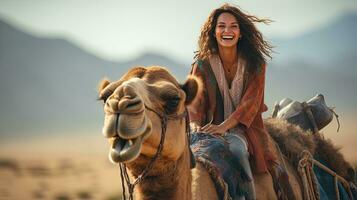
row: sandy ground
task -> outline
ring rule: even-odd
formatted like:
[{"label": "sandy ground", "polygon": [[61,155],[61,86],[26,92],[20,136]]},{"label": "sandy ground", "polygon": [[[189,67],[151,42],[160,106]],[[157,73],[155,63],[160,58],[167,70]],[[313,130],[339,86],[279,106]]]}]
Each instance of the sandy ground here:
[{"label": "sandy ground", "polygon": [[[0,141],[0,200],[52,199],[57,200],[90,199],[109,200],[120,199],[121,188],[119,171],[118,166],[109,162],[108,157],[108,146],[106,141],[100,133],[89,133],[73,134],[59,134],[55,137],[51,136],[42,136],[18,138],[12,140]],[[331,139],[337,146],[341,147],[341,151],[348,161],[357,166],[357,135],[355,127],[357,127],[357,118],[345,115],[340,118],[341,124],[341,130],[336,134],[337,124],[334,120],[323,132],[326,138]]]},{"label": "sandy ground", "polygon": [[0,199],[14,200],[39,199],[54,199],[58,200],[73,199],[114,199],[114,197],[119,196],[120,188],[118,171],[103,160],[99,158],[92,159],[86,158],[81,158],[74,160],[68,159],[47,159],[5,159],[0,160],[1,165],[0,174]]},{"label": "sandy ground", "polygon": [[67,143],[65,139],[44,139],[17,143],[22,148],[15,148],[14,145],[6,145],[6,149],[2,146],[0,150],[0,200],[16,200],[39,199],[69,200],[80,199],[89,199],[116,200],[120,199],[121,188],[119,171],[117,166],[110,163],[107,157],[107,148],[105,139],[99,137],[98,143],[89,140],[83,141],[79,138],[70,138],[73,140]]}]

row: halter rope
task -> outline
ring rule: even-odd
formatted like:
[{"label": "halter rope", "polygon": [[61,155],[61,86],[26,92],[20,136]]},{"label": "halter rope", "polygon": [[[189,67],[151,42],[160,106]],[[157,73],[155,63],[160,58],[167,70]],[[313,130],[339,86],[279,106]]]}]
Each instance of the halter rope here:
[{"label": "halter rope", "polygon": [[124,163],[119,163],[120,173],[122,185],[123,197],[124,200],[127,200],[126,196],[126,192],[124,182],[125,182],[128,188],[129,196],[128,200],[133,200],[133,194],[135,186],[144,180],[150,170],[152,169],[155,162],[159,156],[163,148],[164,143],[166,134],[167,126],[167,121],[170,120],[177,120],[186,117],[186,132],[189,139],[189,130],[187,114],[187,110],[185,108],[185,111],[179,115],[169,116],[165,113],[162,115],[153,109],[145,105],[146,109],[151,111],[153,112],[160,118],[161,122],[161,136],[159,145],[155,154],[151,159],[149,163],[134,181],[132,184],[130,181],[126,166]]}]

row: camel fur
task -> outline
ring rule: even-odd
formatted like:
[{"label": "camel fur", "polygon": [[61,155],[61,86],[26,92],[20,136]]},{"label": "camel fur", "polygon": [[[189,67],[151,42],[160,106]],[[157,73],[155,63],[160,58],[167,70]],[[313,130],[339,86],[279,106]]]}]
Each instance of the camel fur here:
[{"label": "camel fur", "polygon": [[[141,67],[134,68],[117,81],[111,82],[105,79],[99,87],[99,99],[103,100],[105,117],[103,131],[104,136],[108,138],[110,149],[110,159],[116,163],[125,163],[132,181],[138,177],[150,160],[155,154],[159,145],[162,131],[161,120],[157,113],[170,115],[181,114],[185,112],[187,106],[193,105],[202,88],[202,83],[195,77],[189,77],[185,84],[180,84],[165,68],[154,66],[145,68]],[[194,169],[190,169],[190,157],[186,132],[187,126],[184,119],[167,120],[167,127],[165,140],[161,154],[148,174],[146,178],[135,187],[134,194],[135,199],[152,199],[193,200],[213,200],[218,198],[212,179],[204,166],[198,162]],[[320,157],[336,168],[347,169],[348,167],[336,148],[321,138],[316,139],[309,136],[300,129],[284,122],[271,119],[265,123],[271,135],[292,164],[283,156],[278,159],[287,163],[286,168],[296,199],[302,199],[302,187],[294,166],[302,149],[307,149]],[[254,181],[258,199],[275,200],[277,199],[273,186],[272,178],[268,172],[261,174],[254,174]],[[329,157],[324,157],[321,151],[328,151],[334,155],[333,160]],[[273,144],[273,151],[278,151]],[[154,112],[148,108],[154,109]]]},{"label": "camel fur", "polygon": [[348,181],[355,182],[355,173],[353,167],[345,160],[344,156],[340,153],[340,149],[333,144],[331,140],[324,138],[322,134],[313,134],[309,131],[305,131],[299,127],[290,123],[285,120],[274,118],[270,118],[265,120],[265,125],[267,129],[271,136],[278,145],[283,154],[285,155],[293,166],[297,167],[300,159],[300,155],[302,151],[307,150],[314,156],[314,158],[327,164],[329,168],[330,168]]}]

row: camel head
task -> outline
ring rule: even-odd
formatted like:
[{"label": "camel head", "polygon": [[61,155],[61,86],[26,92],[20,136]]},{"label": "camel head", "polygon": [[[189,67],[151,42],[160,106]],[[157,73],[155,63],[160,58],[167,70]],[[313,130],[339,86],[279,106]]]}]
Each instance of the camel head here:
[{"label": "camel head", "polygon": [[[104,101],[104,108],[105,116],[103,130],[103,134],[109,140],[110,146],[110,150],[109,157],[112,162],[117,163],[121,162],[130,163],[135,160],[145,160],[154,156],[156,152],[160,142],[162,130],[160,115],[172,116],[176,116],[186,112],[185,107],[191,104],[194,100],[202,87],[199,80],[195,77],[189,76],[184,84],[179,84],[175,78],[165,69],[161,67],[154,66],[149,68],[137,67],[132,69],[117,81],[111,82],[104,80],[100,83],[99,92],[99,98]],[[167,129],[162,151],[160,156],[173,161],[178,159],[188,145],[186,134],[186,127],[185,116],[174,120],[167,120]]]}]

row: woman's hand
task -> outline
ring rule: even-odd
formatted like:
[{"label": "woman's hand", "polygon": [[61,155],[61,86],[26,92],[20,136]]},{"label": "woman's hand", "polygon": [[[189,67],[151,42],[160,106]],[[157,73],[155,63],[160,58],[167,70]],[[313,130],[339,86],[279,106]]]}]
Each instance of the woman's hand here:
[{"label": "woman's hand", "polygon": [[225,133],[230,129],[238,125],[238,121],[231,115],[230,117],[220,124],[219,125],[209,124],[208,124],[203,127],[202,127],[200,131],[205,132],[212,134],[216,134],[221,135]]},{"label": "woman's hand", "polygon": [[196,122],[190,122],[190,128],[191,132],[199,132],[201,130],[201,126]]},{"label": "woman's hand", "polygon": [[204,132],[212,134],[216,134],[220,135],[224,134],[227,130],[225,127],[221,125],[208,124],[203,127],[202,127],[201,131]]}]

